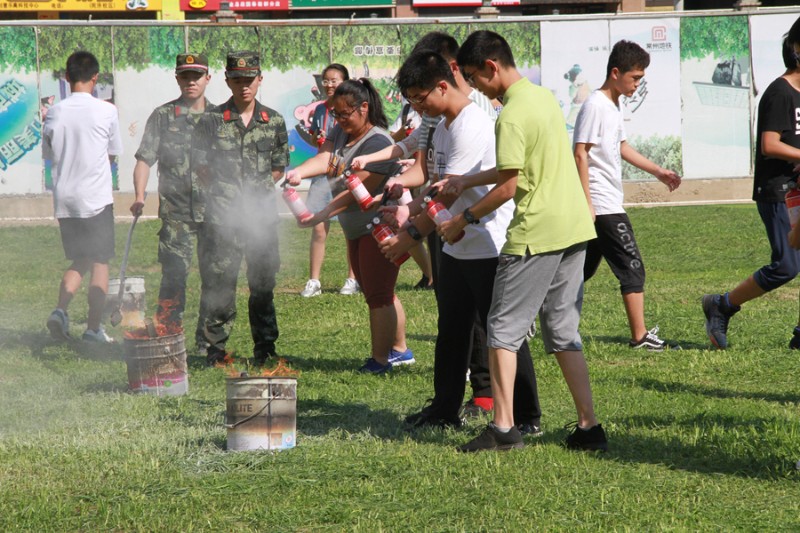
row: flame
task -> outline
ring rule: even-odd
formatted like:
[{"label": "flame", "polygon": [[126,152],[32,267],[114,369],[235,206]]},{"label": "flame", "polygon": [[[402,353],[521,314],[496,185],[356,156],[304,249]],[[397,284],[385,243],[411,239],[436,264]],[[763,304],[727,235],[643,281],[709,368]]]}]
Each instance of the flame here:
[{"label": "flame", "polygon": [[272,369],[264,369],[260,375],[263,377],[296,377],[300,375],[300,372],[289,367],[285,359],[283,358],[279,358],[278,363],[276,367]]},{"label": "flame", "polygon": [[147,326],[142,327],[124,332],[124,337],[128,339],[145,339],[161,337],[172,335],[180,334],[184,331],[180,323],[171,320],[172,314],[179,304],[178,299],[163,299],[159,301],[158,311],[155,315],[153,321],[153,331],[149,331]]}]

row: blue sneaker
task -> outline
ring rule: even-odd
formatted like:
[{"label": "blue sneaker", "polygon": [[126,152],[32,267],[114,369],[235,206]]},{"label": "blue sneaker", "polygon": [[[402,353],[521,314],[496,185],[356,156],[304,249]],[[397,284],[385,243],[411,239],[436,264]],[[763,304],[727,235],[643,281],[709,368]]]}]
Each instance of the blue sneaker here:
[{"label": "blue sneaker", "polygon": [[369,373],[377,375],[382,375],[387,373],[392,370],[392,363],[390,362],[386,365],[381,365],[378,361],[371,357],[367,359],[365,363],[359,370],[360,373]]},{"label": "blue sneaker", "polygon": [[405,352],[399,352],[393,349],[391,349],[389,356],[389,363],[392,365],[406,365],[415,363],[415,359],[412,351],[409,347]]}]

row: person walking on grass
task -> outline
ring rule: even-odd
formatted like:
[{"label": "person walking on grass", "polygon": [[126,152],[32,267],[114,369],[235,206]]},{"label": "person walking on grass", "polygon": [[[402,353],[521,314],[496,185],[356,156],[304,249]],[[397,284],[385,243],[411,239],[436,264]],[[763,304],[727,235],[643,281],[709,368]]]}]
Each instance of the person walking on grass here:
[{"label": "person walking on grass", "polygon": [[[371,336],[370,355],[359,369],[361,373],[384,374],[392,370],[393,366],[415,362],[412,351],[407,347],[405,332],[406,318],[402,304],[394,293],[399,266],[387,260],[381,253],[376,242],[367,226],[377,214],[374,210],[363,213],[341,179],[336,182],[332,201],[301,226],[310,227],[338,214],[347,242],[347,249],[354,272],[364,295],[369,311],[369,324]],[[286,181],[293,185],[298,185],[304,176],[314,176],[326,172],[332,178],[342,175],[354,157],[380,150],[393,143],[386,129],[387,123],[380,96],[368,78],[344,81],[334,92],[333,111],[338,123],[317,154],[286,174]],[[372,196],[380,194],[387,179],[399,170],[397,163],[387,162],[369,165],[355,173]]]},{"label": "person walking on grass", "polygon": [[[435,349],[434,372],[434,397],[430,405],[404,419],[409,428],[461,426],[460,409],[464,398],[466,373],[473,351],[478,350],[486,360],[485,342],[473,347],[474,316],[479,316],[478,327],[484,332],[491,301],[494,276],[506,229],[513,213],[513,202],[509,201],[483,219],[474,221],[466,227],[464,237],[456,243],[444,245],[437,279],[438,329]],[[435,129],[433,141],[440,162],[433,177],[435,182],[449,174],[466,175],[493,168],[495,164],[495,141],[493,120],[458,87],[449,62],[435,51],[420,50],[410,55],[397,74],[398,87],[410,101],[419,101],[422,95],[427,95],[419,105],[426,114],[444,117]],[[541,414],[532,359],[527,342],[523,342],[517,353],[517,372],[514,395],[515,421],[521,433],[539,435]],[[380,246],[388,259],[394,260],[425,235],[434,233],[435,226],[430,217],[423,215],[404,225],[399,236],[386,241]],[[457,212],[478,200],[490,190],[490,185],[469,188],[460,198],[440,196],[436,200],[451,203],[450,209]],[[422,197],[409,204],[417,215],[422,211]],[[383,207],[388,221],[396,211],[396,207]]]},{"label": "person walking on grass", "polygon": [[648,330],[644,319],[644,293],[645,269],[630,220],[623,207],[622,164],[623,160],[651,174],[673,191],[681,184],[681,177],[673,171],[664,169],[637,152],[626,140],[622,111],[619,102],[621,96],[630,97],[635,93],[650,61],[650,55],[636,43],[623,40],[615,44],[608,59],[606,80],[600,88],[592,92],[584,103],[575,121],[573,149],[578,171],[594,221],[597,238],[588,242],[584,267],[584,281],[589,280],[596,272],[602,259],[606,260],[619,282],[631,334],[630,348],[658,351],[670,346],[657,335],[658,327]]},{"label": "person walking on grass", "polygon": [[242,258],[246,261],[249,292],[248,309],[255,365],[262,365],[276,357],[276,343],[279,333],[273,293],[280,264],[278,234],[279,221],[274,183],[281,179],[289,158],[288,136],[284,119],[278,112],[260,103],[256,98],[262,79],[259,54],[251,51],[231,52],[226,57],[226,82],[232,94],[230,99],[202,117],[195,130],[195,153],[200,178],[208,183],[207,208],[198,243],[201,280],[201,308],[205,316],[203,332],[208,345],[207,364],[212,365],[230,360],[225,348],[236,316],[236,289]]},{"label": "person walking on grass", "polygon": [[481,184],[497,183],[491,191],[438,228],[438,233],[451,245],[471,221],[484,219],[513,197],[514,210],[496,272],[488,321],[488,339],[491,382],[494,401],[494,420],[474,439],[460,447],[460,451],[503,450],[523,447],[522,436],[515,424],[513,402],[518,350],[526,338],[535,317],[539,314],[545,350],[555,355],[576,407],[578,420],[564,445],[571,449],[606,450],[607,437],[595,415],[588,370],[578,329],[581,309],[586,242],[596,237],[571,150],[563,114],[551,91],[530,82],[517,70],[510,47],[503,37],[491,31],[476,31],[462,44],[457,61],[466,79],[490,98],[501,97],[504,105],[496,124],[496,168],[470,176],[455,177],[440,186],[446,192],[459,193],[461,189]]},{"label": "person walking on grass", "polygon": [[[333,95],[336,88],[343,82],[349,79],[349,73],[346,67],[336,62],[325,67],[322,73],[322,84],[326,94],[326,100],[317,106],[312,117],[310,131],[319,149],[331,133],[336,122],[332,115]],[[309,263],[310,277],[300,295],[307,298],[323,294],[320,280],[325,251],[325,247],[330,228],[330,221],[326,220],[314,226],[311,231],[311,238],[309,250]],[[331,201],[332,197],[330,185],[326,174],[311,178],[306,204],[309,210],[315,212],[320,210]],[[339,293],[343,295],[352,295],[361,291],[347,257],[348,275]]]},{"label": "person walking on grass", "polygon": [[[201,185],[191,163],[191,151],[194,128],[200,118],[212,105],[204,96],[210,79],[207,57],[199,53],[177,54],[175,76],[181,94],[178,98],[156,108],[148,118],[140,145],[135,155],[136,161],[133,173],[135,199],[129,210],[135,216],[141,216],[145,201],[146,188],[152,166],[158,162],[158,210],[162,225],[159,234],[158,258],[161,265],[162,275],[159,291],[158,315],[169,329],[182,328],[186,297],[186,286],[194,252],[194,244],[204,217],[206,190]],[[199,354],[205,355],[207,347],[202,329],[204,317],[201,309],[195,333],[195,339]]]},{"label": "person walking on grass", "polygon": [[105,332],[101,322],[108,287],[109,269],[108,262],[114,255],[114,226],[112,180],[109,158],[123,153],[117,108],[113,104],[94,98],[93,92],[98,82],[99,64],[95,56],[87,51],[78,51],[69,56],[66,63],[66,79],[70,86],[71,95],[49,109],[44,122],[42,134],[44,157],[52,161],[54,212],[59,224],[63,248],[67,259],[72,262],[63,275],[60,286],[57,306],[48,317],[47,326],[53,338],[63,340],[70,339],[68,308],[86,273],[90,273],[87,327],[81,339],[88,342],[109,343],[114,341]]},{"label": "person walking on grass", "polygon": [[[787,237],[791,227],[784,197],[797,177],[797,165],[800,160],[800,136],[796,135],[800,127],[800,17],[783,40],[783,56],[786,72],[769,85],[762,96],[758,108],[753,194],[758,212],[766,230],[771,250],[771,261],[741,282],[732,290],[723,294],[707,294],[701,297],[707,335],[714,346],[720,349],[728,348],[727,332],[730,320],[744,304],[778,288],[794,279],[800,271],[800,252],[790,246]],[[800,322],[794,329],[789,345],[789,349],[800,349]]]}]

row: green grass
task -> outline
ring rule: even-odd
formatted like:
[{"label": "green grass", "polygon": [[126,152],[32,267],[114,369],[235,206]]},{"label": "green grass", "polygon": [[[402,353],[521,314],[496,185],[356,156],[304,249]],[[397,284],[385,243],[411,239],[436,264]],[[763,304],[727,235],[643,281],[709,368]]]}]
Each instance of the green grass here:
[{"label": "green grass", "polygon": [[[285,222],[277,304],[281,334],[278,347],[302,373],[298,386],[298,447],[276,453],[229,453],[224,450],[225,372],[203,367],[202,359],[190,352],[190,392],[186,397],[162,398],[129,394],[121,346],[93,349],[78,342],[61,344],[51,341],[44,327],[65,265],[56,227],[0,228],[0,406],[0,531],[590,531],[607,530],[800,531],[800,473],[794,467],[800,456],[798,354],[786,349],[799,307],[796,282],[747,305],[732,321],[728,351],[710,351],[698,298],[705,292],[727,291],[765,262],[770,253],[754,206],[735,206],[639,209],[630,212],[648,270],[646,311],[648,326],[660,325],[662,335],[686,348],[657,355],[627,349],[628,331],[616,281],[604,265],[586,287],[582,327],[598,414],[609,435],[611,449],[605,456],[569,452],[558,446],[575,411],[555,361],[543,353],[540,339],[532,341],[543,409],[545,435],[518,452],[459,455],[454,449],[481,428],[477,422],[463,431],[404,433],[400,421],[430,397],[436,312],[433,294],[409,291],[420,275],[412,263],[402,269],[397,291],[408,313],[409,342],[419,363],[384,379],[355,373],[368,351],[367,310],[361,298],[336,294],[344,278],[343,241],[338,225],[333,228],[323,275],[324,296],[308,300],[296,296],[306,280],[308,234]],[[154,310],[160,271],[156,258],[158,223],[149,221],[137,227],[128,273],[145,276],[149,311]],[[246,287],[240,280],[239,316],[230,347],[247,356],[252,348],[246,317]],[[74,336],[81,333],[86,314],[85,292],[80,293],[71,308]],[[199,281],[196,272],[191,276],[187,320],[190,331],[196,319]],[[119,257],[128,228],[117,227]]]}]

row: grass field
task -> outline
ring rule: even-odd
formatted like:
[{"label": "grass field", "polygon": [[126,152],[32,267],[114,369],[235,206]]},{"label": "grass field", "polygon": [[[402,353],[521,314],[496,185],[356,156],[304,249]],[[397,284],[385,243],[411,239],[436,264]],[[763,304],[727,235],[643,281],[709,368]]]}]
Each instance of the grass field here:
[{"label": "grass field", "polygon": [[[59,279],[65,266],[56,227],[0,228],[0,531],[654,531],[800,531],[800,415],[799,354],[786,348],[799,311],[796,281],[748,305],[732,320],[727,351],[709,350],[699,300],[703,293],[725,291],[767,261],[770,252],[754,206],[634,209],[630,213],[648,269],[646,312],[649,326],[661,325],[661,336],[680,343],[685,350],[653,354],[627,349],[628,331],[616,281],[604,265],[586,287],[582,327],[598,414],[609,436],[610,451],[603,456],[565,451],[559,444],[567,433],[562,427],[576,416],[555,360],[543,354],[540,338],[532,341],[543,409],[543,437],[527,439],[524,451],[462,455],[454,450],[482,428],[480,421],[463,430],[404,432],[401,420],[430,398],[436,309],[433,293],[409,291],[420,275],[411,262],[402,269],[397,291],[408,314],[409,343],[419,363],[382,378],[355,373],[368,353],[367,309],[360,296],[346,298],[336,293],[344,278],[343,241],[338,225],[333,228],[323,275],[324,295],[306,301],[297,295],[306,280],[308,234],[285,222],[281,241],[283,262],[277,299],[281,335],[278,348],[302,374],[298,383],[297,448],[276,453],[228,453],[222,420],[225,398],[225,371],[205,368],[202,359],[190,350],[190,393],[184,397],[162,398],[129,394],[121,345],[102,348],[51,341],[44,324],[55,302]],[[137,225],[128,274],[145,276],[149,311],[154,311],[160,271],[156,258],[158,222]],[[240,315],[229,347],[248,357],[252,348],[246,317],[247,291],[242,279],[238,295]],[[80,293],[70,309],[74,336],[82,333],[86,314],[85,292]],[[186,325],[193,329],[197,311],[199,279],[192,274]],[[118,257],[111,268],[117,270],[128,226],[117,226]]]}]

